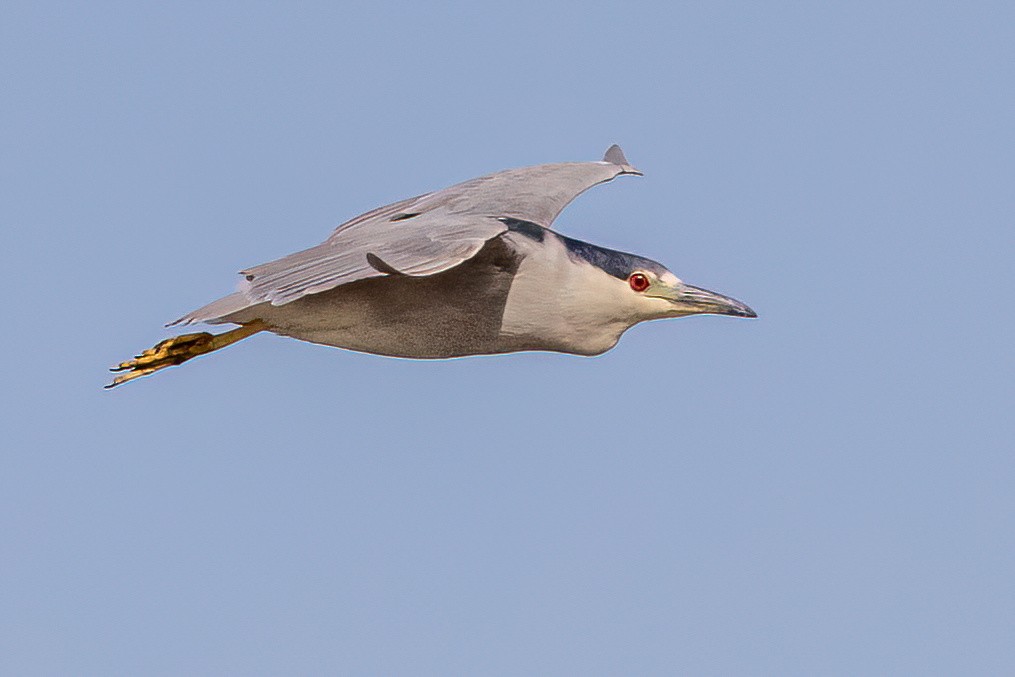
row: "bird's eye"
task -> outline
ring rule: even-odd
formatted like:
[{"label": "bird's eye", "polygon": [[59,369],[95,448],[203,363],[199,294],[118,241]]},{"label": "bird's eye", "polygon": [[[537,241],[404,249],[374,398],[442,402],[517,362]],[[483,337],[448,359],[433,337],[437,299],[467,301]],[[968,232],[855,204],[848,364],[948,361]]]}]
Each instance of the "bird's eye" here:
[{"label": "bird's eye", "polygon": [[643,292],[650,286],[650,282],[647,276],[642,273],[633,273],[629,278],[630,287],[637,292]]}]

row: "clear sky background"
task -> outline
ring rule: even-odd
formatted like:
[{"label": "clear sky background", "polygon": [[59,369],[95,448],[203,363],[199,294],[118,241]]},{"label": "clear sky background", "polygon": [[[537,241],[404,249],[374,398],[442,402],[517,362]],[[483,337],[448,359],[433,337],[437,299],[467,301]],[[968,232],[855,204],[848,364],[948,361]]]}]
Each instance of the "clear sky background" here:
[{"label": "clear sky background", "polygon": [[[24,675],[378,674],[401,675],[1011,674],[1015,667],[1015,402],[1012,307],[1015,288],[1015,14],[1010,3],[358,3],[4,3],[0,13],[0,261],[5,279],[0,497],[0,673]],[[556,227],[568,235],[658,259],[688,281],[743,299],[761,314],[757,321],[702,317],[640,325],[598,359],[538,353],[421,363],[356,354],[266,335],[114,391],[102,391],[108,366],[169,335],[162,324],[233,289],[238,270],[320,242],[340,222],[369,208],[505,167],[598,157],[615,141],[646,175],[596,188],[565,211]]]}]

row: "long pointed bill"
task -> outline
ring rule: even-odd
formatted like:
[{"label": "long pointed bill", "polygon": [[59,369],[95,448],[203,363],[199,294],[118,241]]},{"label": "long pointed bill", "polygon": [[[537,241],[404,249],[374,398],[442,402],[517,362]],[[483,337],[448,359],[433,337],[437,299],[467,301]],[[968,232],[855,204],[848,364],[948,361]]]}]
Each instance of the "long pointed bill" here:
[{"label": "long pointed bill", "polygon": [[749,307],[740,301],[717,293],[712,291],[684,284],[680,288],[674,298],[671,299],[680,314],[684,315],[699,314],[711,314],[750,318],[756,318],[757,314]]}]

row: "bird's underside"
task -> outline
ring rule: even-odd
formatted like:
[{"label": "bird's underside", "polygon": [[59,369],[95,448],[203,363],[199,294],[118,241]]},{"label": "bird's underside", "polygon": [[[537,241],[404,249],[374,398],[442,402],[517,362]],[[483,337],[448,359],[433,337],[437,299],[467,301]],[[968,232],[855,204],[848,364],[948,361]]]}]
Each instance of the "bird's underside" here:
[{"label": "bird's underside", "polygon": [[512,282],[524,255],[501,235],[486,244],[477,255],[448,271],[421,277],[398,274],[363,279],[277,306],[265,303],[245,309],[222,319],[243,325],[260,322],[273,333],[315,343],[382,355],[412,358],[444,358],[518,350],[517,343],[502,338],[502,320]]}]

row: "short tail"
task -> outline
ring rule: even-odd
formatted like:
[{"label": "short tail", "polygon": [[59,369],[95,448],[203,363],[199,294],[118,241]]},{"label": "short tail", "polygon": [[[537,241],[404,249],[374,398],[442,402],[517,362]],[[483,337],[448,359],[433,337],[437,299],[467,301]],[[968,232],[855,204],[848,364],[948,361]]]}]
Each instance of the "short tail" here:
[{"label": "short tail", "polygon": [[110,370],[116,372],[123,372],[116,376],[105,388],[109,389],[168,367],[178,365],[195,357],[221,349],[259,332],[266,328],[262,322],[256,321],[220,334],[201,333],[185,334],[164,340],[132,359],[121,363]]},{"label": "short tail", "polygon": [[203,322],[211,324],[215,324],[228,321],[223,318],[248,308],[252,305],[245,295],[240,292],[235,292],[210,303],[168,324],[170,326],[194,324]]}]

